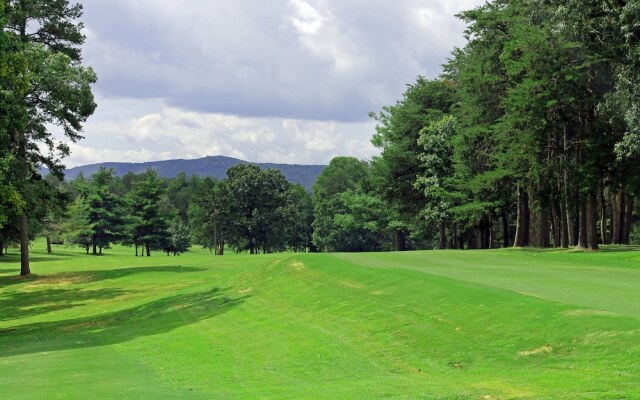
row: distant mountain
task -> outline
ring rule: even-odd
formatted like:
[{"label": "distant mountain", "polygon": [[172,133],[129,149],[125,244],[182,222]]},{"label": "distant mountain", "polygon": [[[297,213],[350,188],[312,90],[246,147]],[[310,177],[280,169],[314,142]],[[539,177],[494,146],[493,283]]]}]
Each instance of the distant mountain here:
[{"label": "distant mountain", "polygon": [[107,162],[74,167],[65,171],[66,180],[74,179],[78,174],[82,173],[87,177],[98,171],[100,167],[112,168],[117,176],[122,176],[130,172],[137,174],[145,172],[149,168],[155,169],[161,177],[172,178],[183,172],[188,176],[194,175],[222,179],[226,177],[226,172],[230,167],[240,164],[255,164],[264,169],[270,168],[280,170],[289,182],[300,184],[310,191],[317,178],[326,166],[322,165],[300,165],[265,163],[253,163],[233,158],[222,156],[212,156],[204,158],[189,160],[184,159],[138,163]]}]

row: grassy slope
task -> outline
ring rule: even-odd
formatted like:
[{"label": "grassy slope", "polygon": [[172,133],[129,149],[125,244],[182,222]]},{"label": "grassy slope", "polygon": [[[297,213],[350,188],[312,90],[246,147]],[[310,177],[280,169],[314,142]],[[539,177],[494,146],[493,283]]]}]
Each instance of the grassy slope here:
[{"label": "grassy slope", "polygon": [[467,399],[593,399],[640,398],[640,252],[612,250],[596,254],[544,251],[431,252],[376,254],[233,256],[215,258],[202,251],[176,257],[133,258],[130,249],[116,249],[106,257],[88,257],[75,250],[60,248],[53,257],[36,252],[32,269],[40,275],[26,280],[15,277],[18,259],[14,256],[0,262],[0,394],[3,399],[113,399],[380,398]]}]

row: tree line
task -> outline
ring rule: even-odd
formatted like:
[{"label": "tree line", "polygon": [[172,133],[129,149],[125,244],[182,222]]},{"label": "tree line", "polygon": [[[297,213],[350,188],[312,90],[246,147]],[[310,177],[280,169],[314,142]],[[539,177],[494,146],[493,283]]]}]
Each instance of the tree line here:
[{"label": "tree line", "polygon": [[[208,249],[218,255],[223,255],[226,247],[238,252],[254,254],[288,251],[310,251],[314,249],[311,240],[311,222],[312,214],[311,197],[302,186],[289,183],[281,172],[273,169],[264,170],[252,164],[242,164],[230,168],[224,180],[194,176],[188,177],[183,173],[171,179],[159,177],[155,170],[150,169],[141,174],[128,173],[122,177],[116,176],[112,169],[101,168],[87,179],[82,173],[69,182],[60,181],[53,174],[46,177],[47,184],[59,196],[54,203],[42,203],[41,208],[33,213],[42,217],[30,219],[31,240],[39,236],[47,237],[47,252],[52,252],[52,243],[83,247],[87,254],[100,255],[114,244],[130,246],[136,256],[150,256],[154,250],[176,255],[187,251],[193,243]],[[5,223],[0,231],[0,249],[20,241],[19,224]]]},{"label": "tree line", "polygon": [[[467,46],[453,51],[439,78],[430,80],[420,77],[408,87],[401,100],[370,115],[378,122],[373,142],[382,152],[367,165],[374,175],[345,191],[337,200],[355,208],[350,214],[370,236],[387,233],[368,249],[391,247],[390,232],[396,232],[395,248],[484,248],[520,246],[598,249],[600,244],[629,244],[632,240],[640,181],[640,25],[640,1],[610,1],[496,0],[459,15],[467,24]],[[369,213],[378,201],[386,219],[376,218],[384,227],[370,223],[357,204],[370,196]],[[355,223],[342,214],[345,208],[337,208],[333,221],[339,226]]]}]

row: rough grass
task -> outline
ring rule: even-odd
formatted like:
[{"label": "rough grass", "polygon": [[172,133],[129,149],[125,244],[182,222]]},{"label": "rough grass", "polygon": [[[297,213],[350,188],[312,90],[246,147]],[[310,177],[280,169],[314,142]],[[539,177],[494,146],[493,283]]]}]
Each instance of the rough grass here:
[{"label": "rough grass", "polygon": [[374,254],[319,254],[215,257],[198,250],[175,258],[157,254],[150,258],[133,258],[130,249],[116,248],[104,257],[84,256],[80,250],[58,247],[53,256],[40,253],[43,243],[35,243],[33,269],[37,276],[17,278],[18,258],[15,254],[0,260],[0,399],[205,399],[298,398],[321,399],[634,399],[640,396],[640,253],[634,248],[611,248],[599,253],[518,250],[429,252]]}]

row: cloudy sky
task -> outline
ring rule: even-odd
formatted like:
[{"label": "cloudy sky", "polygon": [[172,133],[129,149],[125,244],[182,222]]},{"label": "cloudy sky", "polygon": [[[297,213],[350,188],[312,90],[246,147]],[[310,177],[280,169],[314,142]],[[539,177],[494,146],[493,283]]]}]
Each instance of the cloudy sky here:
[{"label": "cloudy sky", "polygon": [[367,159],[378,152],[369,142],[375,126],[368,116],[368,111],[376,111],[400,98],[405,87],[420,74],[435,78],[454,46],[464,45],[463,26],[454,16],[457,12],[481,4],[482,0],[171,0],[84,0],[86,35],[84,63],[93,67],[100,78],[94,90],[99,107],[85,127],[85,140],[72,145],[72,155],[67,160],[67,166],[106,161],[144,161],[224,155],[257,162],[328,163],[333,156],[345,154]]}]

